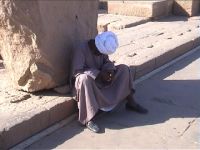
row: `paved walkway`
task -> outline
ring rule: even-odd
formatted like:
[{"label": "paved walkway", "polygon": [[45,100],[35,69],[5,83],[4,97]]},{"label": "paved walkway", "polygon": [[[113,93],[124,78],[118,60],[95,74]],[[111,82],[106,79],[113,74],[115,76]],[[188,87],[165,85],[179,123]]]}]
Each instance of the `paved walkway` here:
[{"label": "paved walkway", "polygon": [[90,131],[82,126],[76,121],[71,122],[71,123],[27,148],[28,149],[70,149],[74,148],[79,149],[85,148],[86,149],[128,149],[149,148],[153,149],[158,148],[166,149],[175,148],[185,148],[189,149],[196,148],[200,148],[200,129],[199,125],[200,109],[200,89],[200,48],[197,52],[147,80],[137,85],[137,91],[136,98],[141,104],[149,109],[149,115],[142,115],[132,112],[124,110],[124,104],[114,111],[101,116],[96,120],[102,129],[102,134],[96,134],[90,132]]}]

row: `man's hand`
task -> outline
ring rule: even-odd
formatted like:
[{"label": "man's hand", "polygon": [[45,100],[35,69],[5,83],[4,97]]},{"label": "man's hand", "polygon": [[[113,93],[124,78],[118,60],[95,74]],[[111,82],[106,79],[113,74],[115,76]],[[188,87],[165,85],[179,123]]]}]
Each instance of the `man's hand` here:
[{"label": "man's hand", "polygon": [[115,70],[102,70],[97,77],[97,80],[99,80],[105,84],[110,84],[113,80],[115,74]]}]

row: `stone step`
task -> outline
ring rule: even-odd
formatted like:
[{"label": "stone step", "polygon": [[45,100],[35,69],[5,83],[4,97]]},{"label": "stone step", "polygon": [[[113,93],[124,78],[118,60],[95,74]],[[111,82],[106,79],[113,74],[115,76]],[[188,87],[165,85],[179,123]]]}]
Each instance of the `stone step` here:
[{"label": "stone step", "polygon": [[53,91],[48,91],[40,92],[35,94],[31,94],[20,91],[13,90],[9,83],[8,76],[7,72],[3,69],[0,68],[0,83],[1,81],[0,90],[0,148],[1,150],[8,149],[17,144],[52,125],[60,121],[73,114],[77,109],[75,101],[68,95],[60,95]]},{"label": "stone step", "polygon": [[129,16],[119,15],[103,13],[101,13],[103,12],[99,13],[98,20],[98,25],[97,29],[98,27],[98,32],[110,31],[121,30],[125,28],[127,28],[131,27],[145,23],[151,19],[147,17],[143,17]]},{"label": "stone step", "polygon": [[159,17],[166,16],[172,13],[172,14],[180,16],[194,16],[199,14],[200,12],[200,1],[198,0],[172,0],[168,0],[162,1],[164,0],[140,1],[136,1],[132,2],[128,1],[107,1],[101,0],[99,6],[100,9],[103,9],[110,13],[128,15],[134,16],[151,17]]},{"label": "stone step", "polygon": [[[168,16],[172,11],[173,0],[155,0],[153,1],[107,1],[107,5],[103,5],[108,8],[104,8],[107,9],[108,13],[115,14],[126,15],[130,16],[147,17],[154,18],[156,19],[161,17]],[[106,2],[101,2],[104,3]]]},{"label": "stone step", "polygon": [[117,52],[111,55],[111,59],[118,64],[124,63],[131,67],[134,77],[134,79],[138,79],[140,77],[169,62],[175,58],[200,45],[200,17],[194,17],[190,18],[182,17],[176,17],[174,16],[169,18],[160,20],[156,22],[150,22],[134,27],[129,28],[116,32],[117,36],[118,35],[120,46],[117,51]]},{"label": "stone step", "polygon": [[[120,46],[116,53],[110,56],[111,60],[115,61],[117,66],[117,64],[124,63],[130,66],[135,80],[142,76],[172,60],[190,50],[200,45],[200,17],[184,18],[186,17],[173,17],[154,22],[150,22],[137,26],[121,30],[117,30],[116,34],[118,35]],[[5,149],[9,148],[59,121],[69,116],[77,111],[76,103],[70,96],[56,94],[55,92],[49,91],[38,93],[34,95],[21,92],[13,91],[11,87],[7,83],[5,70],[1,69],[0,72],[0,114],[0,149]]]}]

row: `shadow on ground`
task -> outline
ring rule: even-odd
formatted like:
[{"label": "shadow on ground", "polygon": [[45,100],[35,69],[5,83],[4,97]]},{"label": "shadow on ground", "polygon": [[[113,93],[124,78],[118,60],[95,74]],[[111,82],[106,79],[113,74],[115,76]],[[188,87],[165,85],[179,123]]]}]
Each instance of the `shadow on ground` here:
[{"label": "shadow on ground", "polygon": [[188,21],[189,18],[185,16],[173,16],[165,18],[158,20],[153,20],[153,22],[171,22],[184,21]]},{"label": "shadow on ground", "polygon": [[[107,113],[103,113],[103,115],[99,115],[96,120],[102,129],[102,133],[104,133],[106,129],[119,130],[127,128],[134,128],[132,127],[151,125],[163,123],[172,118],[195,118],[200,117],[200,91],[199,93],[200,85],[200,80],[187,80],[189,79],[181,80],[177,80],[175,77],[173,81],[166,78],[181,70],[186,67],[194,61],[200,62],[199,58],[200,52],[198,52],[183,60],[167,69],[163,71],[151,78],[143,82],[137,86],[137,91],[136,95],[137,101],[149,110],[149,115],[144,115],[138,114],[134,112],[128,111],[124,109],[124,104],[119,106],[119,107],[111,112]],[[46,137],[48,140],[43,139],[42,144],[39,141],[36,146],[40,148],[52,149],[65,142],[71,138],[76,136],[86,129],[77,122],[78,121],[74,121],[67,126]],[[48,143],[49,139],[54,142]],[[183,71],[186,73],[192,74],[191,72],[187,72]],[[27,149],[32,149],[34,146],[30,148]]]},{"label": "shadow on ground", "polygon": [[[124,110],[124,106],[122,106],[118,109],[111,112],[106,116],[101,118],[99,122],[102,123],[104,128],[116,129],[116,130],[130,127],[150,125],[162,123],[172,118],[196,118],[200,116],[200,98],[199,100],[200,94],[199,90],[200,88],[200,80],[187,80],[189,79],[181,80],[177,80],[176,78],[172,80],[166,79],[171,75],[184,68],[199,58],[200,52],[196,52],[192,57],[189,57],[176,64],[171,67],[138,85],[136,95],[137,101],[150,110],[148,115],[140,115],[133,112],[129,112]],[[200,66],[200,62],[196,65]],[[200,78],[200,72],[196,72],[198,73]],[[187,74],[193,73],[184,72]]]}]

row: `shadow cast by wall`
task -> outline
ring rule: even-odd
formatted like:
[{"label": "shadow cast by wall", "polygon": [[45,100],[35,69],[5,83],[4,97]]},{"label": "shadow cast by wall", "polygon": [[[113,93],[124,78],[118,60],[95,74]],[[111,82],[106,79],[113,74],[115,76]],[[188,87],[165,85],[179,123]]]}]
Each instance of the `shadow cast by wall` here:
[{"label": "shadow cast by wall", "polygon": [[183,16],[170,15],[172,16],[168,17],[158,20],[153,20],[153,22],[171,22],[184,21],[188,21],[189,17]]},{"label": "shadow cast by wall", "polygon": [[173,14],[185,16],[188,16],[189,18],[190,14],[184,9],[186,8],[184,8],[179,4],[175,1],[174,0],[173,10]]}]

